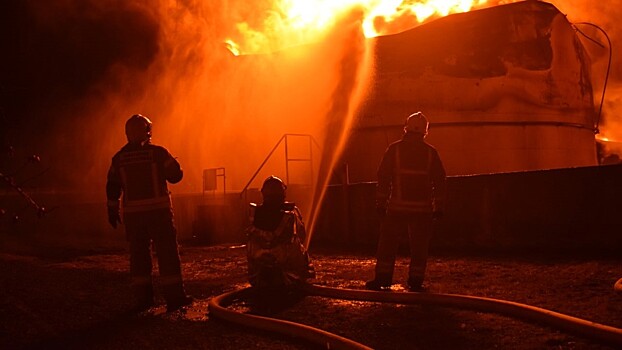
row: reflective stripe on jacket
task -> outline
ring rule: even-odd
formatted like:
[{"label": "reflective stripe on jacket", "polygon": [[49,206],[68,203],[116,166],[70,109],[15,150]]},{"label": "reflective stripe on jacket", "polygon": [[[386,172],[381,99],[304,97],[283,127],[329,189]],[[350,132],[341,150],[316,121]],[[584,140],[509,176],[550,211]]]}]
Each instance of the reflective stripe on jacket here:
[{"label": "reflective stripe on jacket", "polygon": [[395,156],[393,180],[391,195],[388,207],[390,211],[407,212],[431,212],[432,208],[430,178],[429,174],[430,170],[432,157],[430,149],[426,149],[427,157],[421,159],[415,168],[409,167],[400,151],[404,146],[403,144],[397,144],[395,151]]},{"label": "reflective stripe on jacket", "polygon": [[430,212],[442,209],[445,193],[445,172],[441,161],[436,150],[424,141],[406,133],[403,139],[390,145],[386,151],[378,171],[377,201],[386,202],[389,212],[397,213]]},{"label": "reflective stripe on jacket", "polygon": [[113,157],[111,166],[108,175],[106,190],[109,203],[115,203],[123,194],[123,206],[124,212],[136,212],[167,208],[171,208],[171,201],[166,181],[173,183],[181,180],[183,173],[178,163],[164,147],[149,144],[145,145],[128,144]]}]

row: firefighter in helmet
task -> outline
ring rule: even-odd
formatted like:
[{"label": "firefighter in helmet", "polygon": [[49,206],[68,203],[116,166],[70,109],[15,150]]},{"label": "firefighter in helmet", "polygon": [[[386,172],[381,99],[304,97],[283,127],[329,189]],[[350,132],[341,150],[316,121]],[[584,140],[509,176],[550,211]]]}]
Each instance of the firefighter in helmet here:
[{"label": "firefighter in helmet", "polygon": [[411,115],[406,119],[403,138],[391,144],[385,152],[378,170],[378,181],[376,199],[376,207],[381,219],[381,224],[374,278],[366,283],[366,289],[379,290],[389,287],[392,283],[395,260],[401,234],[407,232],[409,236],[410,259],[409,274],[407,287],[411,291],[419,291],[423,290],[429,243],[432,231],[433,220],[442,216],[446,184],[446,179],[444,167],[436,149],[424,140],[428,132],[428,120],[420,111]]},{"label": "firefighter in helmet", "polygon": [[162,293],[166,301],[168,311],[173,311],[190,304],[192,300],[185,292],[182,279],[181,268],[171,202],[167,182],[178,183],[183,178],[183,172],[178,162],[165,148],[151,143],[151,135],[152,123],[147,117],[137,114],[130,117],[124,125],[128,143],[115,154],[108,172],[106,188],[108,203],[108,214],[109,222],[115,229],[121,222],[120,204],[122,200],[123,214],[123,221],[130,248],[130,264],[131,284],[135,298],[134,311],[144,311],[154,305],[154,296],[152,280],[151,241],[154,246],[157,254]]},{"label": "firefighter in helmet", "polygon": [[247,250],[249,282],[257,290],[266,290],[270,291],[287,289],[306,282],[306,279],[314,276],[313,269],[309,261],[308,254],[303,244],[306,235],[305,228],[300,212],[295,203],[285,201],[286,195],[286,186],[281,179],[275,176],[270,176],[264,182],[261,189],[263,201],[260,205],[251,202],[251,226],[247,229],[248,241]]}]

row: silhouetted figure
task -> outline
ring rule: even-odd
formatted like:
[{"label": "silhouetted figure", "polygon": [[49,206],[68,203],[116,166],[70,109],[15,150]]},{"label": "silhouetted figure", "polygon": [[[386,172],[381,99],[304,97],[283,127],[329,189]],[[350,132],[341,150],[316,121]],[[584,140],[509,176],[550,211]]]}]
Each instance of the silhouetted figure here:
[{"label": "silhouetted figure", "polygon": [[285,201],[286,193],[286,186],[279,177],[271,176],[264,181],[261,191],[264,200],[259,206],[251,202],[251,225],[247,230],[248,239],[247,252],[249,281],[255,290],[266,291],[281,291],[286,290],[306,282],[306,279],[314,276],[313,268],[310,263],[307,251],[303,244],[306,235],[305,228],[300,212],[294,203]]},{"label": "silhouetted figure", "polygon": [[442,216],[445,193],[445,170],[436,149],[424,141],[428,131],[428,121],[420,111],[407,117],[404,129],[405,133],[402,139],[393,143],[387,148],[378,170],[378,179],[376,203],[377,210],[381,218],[381,224],[374,278],[366,283],[366,288],[376,290],[389,287],[392,283],[396,255],[401,234],[409,232],[410,258],[408,288],[412,291],[422,291],[423,287],[433,220]]},{"label": "silhouetted figure", "polygon": [[147,118],[137,113],[127,120],[125,130],[128,142],[121,150],[114,155],[107,177],[108,219],[114,229],[121,222],[120,209],[120,200],[122,196],[123,216],[126,233],[130,246],[130,264],[131,284],[135,297],[135,312],[143,311],[154,305],[154,296],[152,280],[151,241],[153,242],[157,255],[162,290],[169,312],[190,304],[193,300],[186,295],[183,284],[180,261],[172,208],[167,182],[178,183],[183,178],[183,172],[179,164],[164,147],[151,144],[151,136],[152,122]]}]

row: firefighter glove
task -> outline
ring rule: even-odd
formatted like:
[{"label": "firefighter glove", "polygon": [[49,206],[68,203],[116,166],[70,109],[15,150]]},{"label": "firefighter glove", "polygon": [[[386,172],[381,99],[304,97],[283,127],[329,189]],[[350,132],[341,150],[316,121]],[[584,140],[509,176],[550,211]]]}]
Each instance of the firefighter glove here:
[{"label": "firefighter glove", "polygon": [[108,206],[108,220],[111,226],[116,229],[118,224],[122,223],[121,220],[119,207],[117,206]]}]

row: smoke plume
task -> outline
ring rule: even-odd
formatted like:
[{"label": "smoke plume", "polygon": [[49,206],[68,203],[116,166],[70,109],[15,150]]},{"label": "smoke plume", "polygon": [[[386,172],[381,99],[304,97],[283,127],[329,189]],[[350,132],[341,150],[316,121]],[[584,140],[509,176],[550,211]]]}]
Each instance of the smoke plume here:
[{"label": "smoke plume", "polygon": [[[241,41],[246,39],[237,26],[241,23],[261,29],[266,16],[273,14],[272,1],[246,2],[241,0],[224,2],[148,0],[66,0],[53,2],[13,1],[8,6],[14,18],[4,23],[8,31],[10,57],[3,65],[3,83],[2,106],[11,123],[22,123],[14,134],[6,136],[9,143],[39,152],[54,165],[54,176],[47,185],[62,190],[101,192],[111,157],[124,143],[123,124],[131,114],[142,113],[154,121],[153,143],[165,145],[186,169],[186,178],[173,189],[178,192],[200,192],[202,168],[226,167],[228,189],[241,189],[280,137],[286,133],[310,134],[320,140],[329,140],[325,118],[336,118],[333,96],[347,78],[338,77],[345,55],[361,54],[359,47],[364,44],[363,38],[336,39],[338,50],[334,44],[288,47],[272,37],[270,48],[280,50],[273,55],[233,56],[224,43],[227,38]],[[271,172],[284,176],[280,163],[275,161]],[[29,130],[28,138],[22,137],[24,130]],[[313,40],[323,41],[319,34]],[[357,88],[351,82],[346,88]]]},{"label": "smoke plume", "polygon": [[[334,161],[327,158],[331,152],[338,152],[349,120],[365,85],[366,45],[360,33],[353,29],[360,21],[361,12],[355,12],[324,32],[298,34],[277,23],[282,19],[277,1],[121,0],[70,0],[48,1],[9,0],[2,2],[0,26],[3,54],[0,59],[0,121],[2,129],[2,144],[38,153],[54,166],[44,185],[57,190],[102,193],[106,171],[112,156],[124,143],[123,124],[131,114],[142,113],[154,121],[154,143],[165,145],[186,169],[186,179],[174,187],[175,192],[200,192],[202,168],[226,167],[228,189],[240,190],[284,133],[312,134],[322,144],[324,155],[319,172],[321,177],[328,177]],[[608,33],[615,46],[622,34],[616,24],[622,9],[608,4],[581,0],[555,0],[554,4],[574,23],[586,21],[599,25]],[[615,50],[600,127],[602,135],[622,140],[619,115],[622,108],[622,70]],[[609,51],[586,39],[582,41],[591,56],[595,103],[599,104]],[[227,39],[250,45],[252,40],[271,55],[235,56],[224,45]],[[601,33],[589,26],[576,25],[582,32],[601,43],[606,43]],[[277,158],[268,168],[282,177],[282,159]],[[272,31],[265,31],[266,23],[271,23]]]}]

